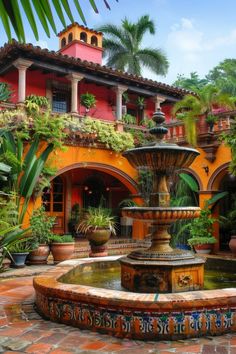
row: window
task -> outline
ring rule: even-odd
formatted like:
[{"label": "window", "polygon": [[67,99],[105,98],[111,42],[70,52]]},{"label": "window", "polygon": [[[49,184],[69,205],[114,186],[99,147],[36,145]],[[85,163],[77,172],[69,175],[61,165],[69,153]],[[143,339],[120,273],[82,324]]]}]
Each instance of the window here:
[{"label": "window", "polygon": [[70,111],[70,95],[68,91],[64,91],[59,89],[53,89],[52,100],[52,111],[54,112],[65,113]]},{"label": "window", "polygon": [[62,49],[65,45],[66,47],[66,39],[64,36],[61,41],[61,47]]},{"label": "window", "polygon": [[68,39],[68,43],[72,42],[73,38],[73,33],[69,33]]},{"label": "window", "polygon": [[46,188],[42,196],[42,201],[45,208],[46,212],[63,212],[64,210],[64,187],[62,178],[58,176],[52,181],[51,185],[51,189]]},{"label": "window", "polygon": [[91,39],[91,45],[94,46],[98,46],[98,40],[96,36],[92,36]]},{"label": "window", "polygon": [[87,42],[87,34],[85,32],[81,32],[80,35],[80,40],[84,42]]}]

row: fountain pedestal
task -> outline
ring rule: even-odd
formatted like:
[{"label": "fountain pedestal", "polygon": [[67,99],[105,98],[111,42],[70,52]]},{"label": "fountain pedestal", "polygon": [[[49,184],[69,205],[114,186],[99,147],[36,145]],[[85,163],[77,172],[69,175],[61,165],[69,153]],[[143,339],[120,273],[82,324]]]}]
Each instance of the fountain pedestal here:
[{"label": "fountain pedestal", "polygon": [[120,259],[121,267],[121,285],[130,291],[146,293],[158,293],[177,292],[199,290],[203,288],[204,268],[205,260],[195,256],[192,252],[178,249],[172,249],[169,243],[171,237],[167,230],[174,220],[195,218],[199,216],[200,211],[200,207],[147,207],[145,208],[138,207],[124,208],[122,212],[126,216],[151,221],[152,225],[152,244],[147,250],[139,250],[131,252],[128,256]]},{"label": "fountain pedestal", "polygon": [[143,220],[151,222],[152,230],[151,238],[152,242],[151,247],[145,250],[135,251],[120,260],[121,266],[121,280],[122,286],[131,291],[146,293],[156,293],[177,292],[198,290],[203,288],[204,267],[205,260],[195,256],[192,252],[174,249],[170,245],[170,236],[168,232],[171,223],[177,220],[192,219],[200,216],[200,207],[170,207],[169,178],[177,169],[188,167],[199,154],[197,150],[163,142],[163,137],[168,132],[167,128],[162,125],[165,119],[164,115],[160,110],[154,113],[153,119],[157,124],[154,128],[150,129],[150,133],[156,136],[157,142],[153,144],[142,146],[138,148],[130,149],[123,154],[134,168],[151,170],[153,173],[153,186],[148,207],[134,207],[122,209],[122,215],[136,219]]}]

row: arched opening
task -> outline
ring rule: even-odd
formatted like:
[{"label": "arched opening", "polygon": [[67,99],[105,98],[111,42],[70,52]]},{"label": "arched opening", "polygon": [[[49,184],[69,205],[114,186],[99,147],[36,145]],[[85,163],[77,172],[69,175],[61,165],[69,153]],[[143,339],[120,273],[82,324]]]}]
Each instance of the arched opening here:
[{"label": "arched opening", "polygon": [[83,208],[94,207],[99,207],[99,206],[108,208],[110,203],[109,198],[110,187],[105,185],[104,180],[100,177],[103,177],[96,174],[87,178],[84,182],[83,189],[83,193],[82,197],[83,201]]},{"label": "arched opening", "polygon": [[[119,203],[123,200],[129,198],[131,191],[121,180],[119,175],[115,174],[112,170],[109,171],[92,168],[79,167],[77,168],[71,168],[60,172],[62,173],[52,180],[51,186],[50,190],[45,190],[42,199],[48,214],[56,217],[56,226],[54,232],[62,234],[68,232],[72,232],[76,229],[83,211],[89,207],[96,207],[101,206],[111,209],[112,214],[116,216],[119,224],[120,214]],[[119,226],[117,234],[121,236]]]},{"label": "arched opening", "polygon": [[69,33],[68,38],[68,43],[72,42],[73,38],[73,33]]},{"label": "arched opening", "polygon": [[219,186],[219,191],[227,191],[228,193],[219,203],[219,208],[220,230],[219,234],[220,238],[220,250],[225,251],[229,251],[229,244],[231,236],[235,231],[236,223],[236,217],[232,211],[236,210],[236,177],[232,175],[227,173],[221,180]]},{"label": "arched opening", "polygon": [[64,36],[61,41],[61,47],[62,49],[65,45],[66,47],[66,39]]},{"label": "arched opening", "polygon": [[86,32],[81,32],[80,35],[80,40],[87,43],[87,36]]},{"label": "arched opening", "polygon": [[94,46],[98,46],[98,40],[96,36],[94,34],[91,38],[91,45]]}]

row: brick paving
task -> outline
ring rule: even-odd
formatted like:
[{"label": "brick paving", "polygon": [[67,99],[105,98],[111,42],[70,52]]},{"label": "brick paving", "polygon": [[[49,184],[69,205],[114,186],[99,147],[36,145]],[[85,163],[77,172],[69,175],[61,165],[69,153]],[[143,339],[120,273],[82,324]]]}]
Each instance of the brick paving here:
[{"label": "brick paving", "polygon": [[[30,272],[28,268],[25,273],[21,270],[10,271],[8,275],[12,277],[21,274],[21,278],[4,279],[0,279],[0,352],[5,354],[14,353],[62,354],[80,353],[83,354],[100,352],[106,354],[111,354],[115,353],[124,354],[144,354],[148,353],[163,354],[172,353],[195,354],[236,354],[236,333],[215,337],[200,338],[177,341],[145,342],[126,339],[122,339],[78,329],[64,325],[43,320],[34,310],[34,290],[32,286],[32,275],[29,276]],[[45,270],[43,266],[42,269],[31,268],[31,274],[38,273]]]}]

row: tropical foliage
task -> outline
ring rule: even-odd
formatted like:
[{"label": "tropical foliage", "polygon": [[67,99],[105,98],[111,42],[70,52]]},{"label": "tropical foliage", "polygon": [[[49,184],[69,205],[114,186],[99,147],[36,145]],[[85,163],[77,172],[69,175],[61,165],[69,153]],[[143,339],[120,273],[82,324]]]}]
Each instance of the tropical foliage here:
[{"label": "tropical foliage", "polygon": [[53,235],[52,229],[55,222],[55,217],[51,217],[46,214],[45,209],[43,206],[33,211],[32,215],[30,219],[30,223],[32,232],[32,237],[40,244],[48,243]]},{"label": "tropical foliage", "polygon": [[126,71],[132,74],[140,76],[142,73],[142,68],[145,67],[149,69],[158,75],[165,75],[167,72],[169,64],[167,58],[160,49],[150,48],[143,48],[143,38],[146,33],[155,34],[155,27],[154,22],[150,19],[148,15],[142,15],[135,24],[126,19],[122,20],[121,26],[117,26],[112,24],[105,24],[97,29],[105,34],[103,41],[104,54],[107,58],[107,65],[122,71]]},{"label": "tropical foliage", "polygon": [[11,94],[11,92],[8,84],[4,83],[5,82],[0,82],[0,102],[2,101],[6,101],[10,98]]},{"label": "tropical foliage", "polygon": [[206,77],[210,83],[211,83],[220,89],[222,92],[230,94],[232,96],[236,96],[236,59],[226,59],[222,62],[221,62],[215,67],[211,70],[210,71]]},{"label": "tropical foliage", "polygon": [[189,77],[183,76],[185,75],[179,74],[177,75],[177,79],[174,81],[173,86],[179,87],[183,88],[187,90],[194,91],[194,92],[200,90],[205,86],[208,84],[208,80],[205,78],[203,79],[199,78],[199,76],[197,72],[191,72]]},{"label": "tropical foliage", "polygon": [[95,120],[88,117],[81,122],[81,130],[83,133],[96,134],[96,141],[103,143],[108,148],[113,150],[117,152],[121,152],[133,147],[134,143],[132,135],[129,133],[123,132],[119,132],[115,131],[114,126],[110,124],[103,122],[99,120]]},{"label": "tropical foliage", "polygon": [[11,167],[11,174],[7,182],[8,186],[7,190],[14,192],[16,199],[16,204],[19,214],[17,223],[22,224],[30,199],[31,198],[38,179],[49,156],[53,149],[53,145],[50,143],[45,145],[41,153],[37,155],[39,151],[40,140],[38,136],[30,143],[30,147],[27,152],[25,151],[23,141],[20,137],[14,137],[13,132],[1,130],[0,133],[1,138],[0,155],[3,162],[9,164]]},{"label": "tropical foliage", "polygon": [[188,244],[192,246],[194,245],[205,244],[212,244],[216,243],[216,239],[213,236],[213,225],[216,220],[217,219],[212,218],[210,209],[204,209],[202,210],[201,210],[199,218],[194,219],[190,224],[189,227],[189,231],[191,236],[192,237],[188,239]]},{"label": "tropical foliage", "polygon": [[[65,13],[67,15],[71,23],[75,22],[73,14],[74,13],[80,17],[84,24],[86,24],[85,17],[80,4],[80,0],[73,0],[74,7],[72,9],[67,0],[54,0],[50,1],[46,0],[39,0],[35,1],[23,0],[17,1],[14,0],[0,1],[0,16],[3,26],[3,28],[6,33],[9,40],[12,40],[12,27],[19,41],[25,42],[25,33],[23,21],[23,15],[26,17],[37,41],[39,39],[38,28],[35,15],[36,14],[40,22],[40,23],[48,37],[50,37],[50,26],[54,33],[58,33],[55,23],[55,13],[64,28],[66,27]],[[89,0],[89,3],[94,11],[98,14],[98,11],[95,0]],[[103,0],[105,5],[109,10],[109,0]]]},{"label": "tropical foliage", "polygon": [[231,127],[230,131],[222,133],[221,137],[220,138],[231,150],[231,159],[229,167],[229,171],[234,175],[236,175],[236,120],[235,116],[232,120]]},{"label": "tropical foliage", "polygon": [[228,109],[235,107],[234,99],[227,94],[222,93],[219,89],[214,86],[209,84],[205,86],[200,90],[196,91],[197,95],[186,95],[182,100],[177,102],[174,106],[172,112],[176,117],[180,119],[184,122],[187,141],[191,144],[195,146],[197,138],[196,127],[196,123],[200,115],[204,115],[206,119],[207,115],[213,115],[214,107],[218,106],[223,107]]}]

